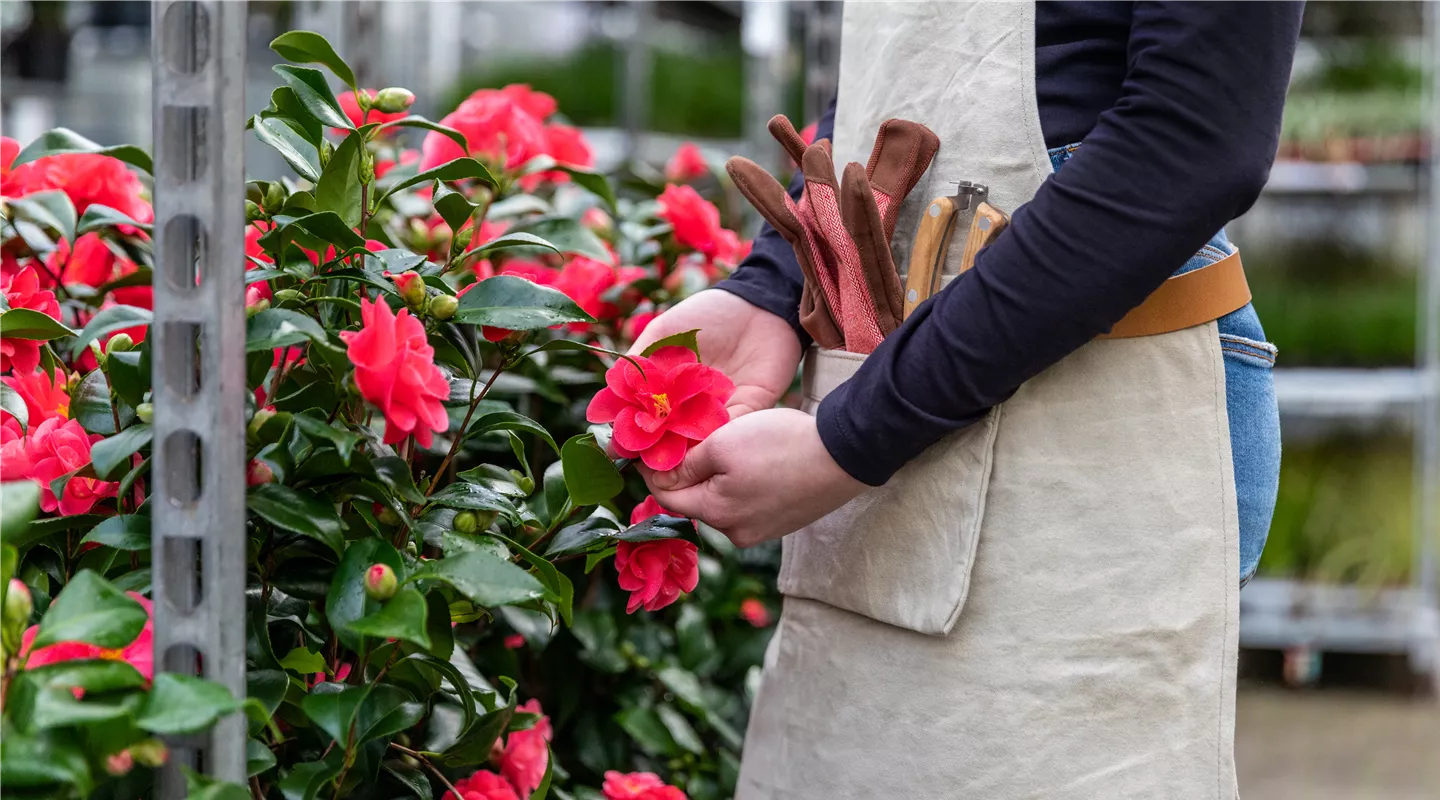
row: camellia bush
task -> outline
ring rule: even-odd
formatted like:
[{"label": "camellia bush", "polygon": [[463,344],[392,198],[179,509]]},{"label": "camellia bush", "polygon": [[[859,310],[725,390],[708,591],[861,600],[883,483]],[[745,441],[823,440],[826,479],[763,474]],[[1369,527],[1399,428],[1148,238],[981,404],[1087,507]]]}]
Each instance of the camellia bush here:
[{"label": "camellia bush", "polygon": [[[246,252],[211,256],[247,273],[247,696],[193,676],[155,671],[150,611],[151,315],[152,246],[147,154],[133,146],[104,148],[61,128],[24,145],[3,141],[3,309],[0,353],[3,461],[3,786],[7,797],[149,797],[172,737],[203,730],[228,713],[248,720],[248,786],[226,785],[189,773],[194,796],[274,798],[593,798],[647,800],[729,797],[734,785],[749,695],[770,630],[775,550],[734,551],[722,535],[664,512],[627,464],[668,468],[725,420],[730,379],[702,362],[693,331],[661,341],[637,356],[622,355],[658,311],[722,277],[749,249],[696,187],[725,189],[704,155],[687,145],[667,167],[665,181],[628,174],[619,195],[549,96],[520,85],[478,90],[438,123],[407,113],[414,95],[400,88],[366,91],[320,35],[295,31],[277,38],[279,88],[247,127],[282,156],[294,174],[246,183]],[[322,66],[352,90],[335,97],[324,72]]]}]

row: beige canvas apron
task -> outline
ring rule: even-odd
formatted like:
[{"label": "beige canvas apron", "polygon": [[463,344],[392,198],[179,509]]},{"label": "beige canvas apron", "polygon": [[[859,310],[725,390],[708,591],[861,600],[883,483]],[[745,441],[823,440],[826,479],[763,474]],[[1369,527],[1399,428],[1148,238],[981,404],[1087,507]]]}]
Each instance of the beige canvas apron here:
[{"label": "beige canvas apron", "polygon": [[[785,538],[780,588],[787,597],[748,728],[738,798],[975,798],[1135,798],[1175,800],[1234,797],[1233,724],[1237,616],[1238,529],[1220,349],[1214,322],[1159,336],[1093,341],[1033,379],[982,421],[941,441],[893,477],[823,520]],[[991,203],[1011,211],[1030,199],[1051,171],[1035,105],[1033,3],[850,3],[846,4],[834,147],[837,166],[865,159],[879,122],[894,116],[926,123],[943,141],[936,163],[906,204],[894,239],[908,245],[928,198],[952,192],[947,181],[967,179],[989,184]],[[807,410],[855,372],[863,356],[812,351],[803,378]],[[960,248],[946,262],[953,275]]]}]

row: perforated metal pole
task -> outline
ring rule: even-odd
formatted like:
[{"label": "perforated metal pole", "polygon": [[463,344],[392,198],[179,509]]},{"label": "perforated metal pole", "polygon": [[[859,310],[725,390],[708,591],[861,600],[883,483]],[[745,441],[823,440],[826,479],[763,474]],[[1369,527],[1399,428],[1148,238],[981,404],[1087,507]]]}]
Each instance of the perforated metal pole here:
[{"label": "perforated metal pole", "polygon": [[[247,18],[245,2],[158,0],[152,7],[152,52],[155,183],[155,234],[154,319],[151,327],[154,421],[152,521],[155,653],[162,670],[217,680],[242,699],[245,693],[245,411],[244,216],[244,91]],[[206,733],[171,741],[172,758],[162,774],[157,797],[182,798],[186,793],[181,764],[224,781],[245,781],[245,720],[234,713]]]}]

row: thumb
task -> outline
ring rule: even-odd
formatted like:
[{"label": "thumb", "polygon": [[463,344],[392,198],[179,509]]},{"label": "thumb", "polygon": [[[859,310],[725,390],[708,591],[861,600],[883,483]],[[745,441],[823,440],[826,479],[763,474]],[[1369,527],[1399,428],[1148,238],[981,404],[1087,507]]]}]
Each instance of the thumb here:
[{"label": "thumb", "polygon": [[652,488],[668,491],[675,491],[699,484],[716,474],[717,468],[713,454],[713,448],[709,447],[705,441],[690,449],[680,464],[674,469],[667,471],[655,471],[648,476],[648,482]]}]

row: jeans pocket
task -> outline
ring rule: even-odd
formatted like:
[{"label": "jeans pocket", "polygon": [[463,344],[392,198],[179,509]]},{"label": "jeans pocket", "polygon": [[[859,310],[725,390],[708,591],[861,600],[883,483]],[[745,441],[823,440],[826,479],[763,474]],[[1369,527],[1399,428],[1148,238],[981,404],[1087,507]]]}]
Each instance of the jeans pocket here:
[{"label": "jeans pocket", "polygon": [[[980,422],[942,439],[896,473],[885,485],[871,489],[836,511],[785,538],[778,587],[783,594],[814,600],[908,630],[931,635],[946,635],[956,623],[968,593],[985,505],[1001,408],[996,406]],[[858,369],[865,356],[845,352],[813,350],[806,362],[804,410],[813,414],[821,399]]]},{"label": "jeans pocket", "polygon": [[1276,502],[1281,454],[1280,423],[1272,370],[1276,357],[1276,348],[1269,342],[1222,332],[1219,336],[1226,382],[1226,398],[1239,520],[1240,580],[1242,585],[1254,575],[1263,552]]}]

